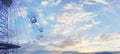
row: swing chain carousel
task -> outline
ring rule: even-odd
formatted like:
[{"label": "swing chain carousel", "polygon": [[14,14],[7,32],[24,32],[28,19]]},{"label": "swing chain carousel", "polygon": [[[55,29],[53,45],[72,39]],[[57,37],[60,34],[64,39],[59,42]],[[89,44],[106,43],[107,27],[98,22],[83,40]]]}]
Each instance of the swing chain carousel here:
[{"label": "swing chain carousel", "polygon": [[13,1],[11,0],[0,0],[0,54],[13,54],[18,52],[14,50],[20,48],[20,46],[16,44],[10,43],[11,40],[9,39],[12,38],[13,33],[12,32],[9,28],[8,22],[9,21],[7,20],[11,18],[7,16],[9,15],[8,9],[11,5]]},{"label": "swing chain carousel", "polygon": [[[26,27],[25,28],[26,24],[25,25],[26,21],[28,24],[30,20],[32,26],[36,28],[34,29],[37,29],[38,33],[36,33],[39,35],[36,35],[36,34],[34,31],[35,36],[33,35],[35,38],[35,40],[39,41],[42,37],[43,39],[43,30],[44,32],[42,25],[41,27],[39,26],[35,26],[36,23],[39,23],[36,17],[34,16],[27,18],[22,19],[24,18],[20,18],[23,20],[21,21],[17,21],[16,18],[19,19],[16,17],[17,13],[21,12],[18,7],[23,7],[27,5],[20,4],[21,5],[17,6],[18,5],[17,3],[14,4],[15,1],[19,1],[20,3],[22,3],[21,1],[24,1],[22,0],[0,0],[0,54],[17,54],[18,52],[18,48],[19,48],[21,47],[19,43],[21,42],[18,42],[22,40],[19,38],[25,38],[27,35],[27,39],[28,38],[34,39],[30,36],[28,35],[31,35],[27,33],[30,31],[26,31],[30,29]],[[26,30],[24,34],[26,34],[25,37],[22,37],[23,35],[22,36],[23,32],[22,34],[23,31],[21,30]],[[22,25],[24,25],[24,29],[20,29],[23,28]],[[25,20],[23,19],[27,19],[27,21]],[[35,42],[37,41],[32,41]],[[15,4],[16,6],[14,6]]]}]

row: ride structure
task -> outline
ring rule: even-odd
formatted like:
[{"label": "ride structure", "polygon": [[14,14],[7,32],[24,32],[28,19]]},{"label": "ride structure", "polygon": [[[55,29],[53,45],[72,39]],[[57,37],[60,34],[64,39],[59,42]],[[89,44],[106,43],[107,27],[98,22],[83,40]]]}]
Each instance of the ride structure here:
[{"label": "ride structure", "polygon": [[8,20],[9,22],[10,17],[7,15],[9,15],[9,11],[8,10],[13,2],[12,0],[0,0],[0,54],[10,54],[17,53],[17,50],[14,50],[20,48],[20,46],[16,44],[11,43],[10,37],[11,38],[15,37],[14,36],[14,32],[9,28]]},{"label": "ride structure", "polygon": [[[30,42],[31,44],[31,39],[33,43],[35,39],[36,40],[39,41],[43,36],[43,30],[44,32],[42,25],[41,27],[37,26],[34,25],[37,23],[39,23],[36,17],[34,16],[31,17],[31,16],[28,18],[24,18],[20,16],[21,17],[17,17],[22,13],[19,13],[25,10],[23,10],[26,5],[22,4],[24,1],[25,0],[0,0],[0,54],[16,54],[18,53],[18,49],[21,48],[20,44],[24,38],[25,40],[26,36],[28,40],[29,38],[28,43]],[[28,28],[26,24],[28,23],[32,25],[30,26],[33,27],[36,29],[37,32],[38,30],[37,35],[35,31],[33,35],[34,36],[30,36],[31,34],[29,30],[33,28]],[[21,11],[19,7],[21,7],[22,10]],[[18,3],[14,3],[17,1]],[[21,4],[18,4],[19,2]]]}]

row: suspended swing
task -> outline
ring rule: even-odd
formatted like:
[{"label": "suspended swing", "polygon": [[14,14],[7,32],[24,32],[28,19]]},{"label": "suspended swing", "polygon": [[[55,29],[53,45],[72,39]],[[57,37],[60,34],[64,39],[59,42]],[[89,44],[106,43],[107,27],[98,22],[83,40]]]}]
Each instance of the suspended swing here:
[{"label": "suspended swing", "polygon": [[40,29],[39,27],[39,32],[43,32],[44,31],[42,26]]},{"label": "suspended swing", "polygon": [[37,21],[36,17],[31,17],[30,19],[31,23],[36,23]]},{"label": "suspended swing", "polygon": [[33,25],[33,27],[34,25],[36,30],[37,29],[40,33],[39,35],[36,35],[36,37],[38,41],[42,38],[43,38],[43,30],[44,32],[43,27],[36,26],[35,25],[33,24],[38,22],[39,23],[34,15],[34,17],[33,17],[32,18],[31,16],[30,21]]}]

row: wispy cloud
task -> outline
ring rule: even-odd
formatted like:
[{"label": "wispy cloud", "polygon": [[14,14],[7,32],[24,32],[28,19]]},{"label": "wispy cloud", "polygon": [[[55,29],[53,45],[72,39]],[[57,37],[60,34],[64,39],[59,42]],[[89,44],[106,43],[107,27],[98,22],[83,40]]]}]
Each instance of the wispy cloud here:
[{"label": "wispy cloud", "polygon": [[41,2],[41,6],[46,7],[53,7],[58,5],[61,1],[62,0],[44,0]]},{"label": "wispy cloud", "polygon": [[[36,42],[40,44],[36,45],[32,44],[31,45],[29,48],[29,49],[24,49],[27,50],[29,51],[30,54],[31,51],[31,53],[35,52],[39,50],[39,54],[44,48],[44,50],[57,51],[75,51],[83,53],[82,52],[84,53],[95,52],[110,51],[119,51],[120,50],[119,46],[120,47],[118,42],[120,41],[119,37],[120,35],[119,33],[110,33],[112,34],[109,33],[107,34],[100,35],[96,37],[90,37],[83,35],[75,35],[67,37],[65,38],[67,39],[62,40],[61,38],[62,41],[57,40],[55,41],[56,40],[50,41],[43,40],[47,42]],[[45,45],[47,44],[44,45],[40,45],[43,43],[50,43],[48,42],[53,42],[50,44]],[[34,51],[29,50],[30,49],[32,49]],[[26,53],[28,53],[28,52],[26,50]],[[55,38],[56,37],[52,38],[55,39]],[[23,45],[22,45],[23,47],[25,46]],[[28,46],[26,47],[28,48]],[[34,47],[31,47],[32,46]],[[40,47],[41,46],[43,47]]]},{"label": "wispy cloud", "polygon": [[[56,21],[57,23],[54,27],[55,29],[53,31],[54,35],[56,32],[56,34],[67,35],[68,33],[68,35],[74,31],[74,32],[79,30],[79,31],[91,29],[93,27],[95,26],[93,25],[100,24],[99,22],[94,20],[94,17],[97,15],[93,12],[89,12],[85,11],[83,7],[81,5],[77,5],[77,3],[69,3],[67,4],[63,7],[63,11],[59,14],[58,13],[58,17]],[[88,24],[88,22],[91,22],[91,24]]]},{"label": "wispy cloud", "polygon": [[94,21],[94,19],[90,20],[92,21],[91,24],[87,24],[78,28],[81,30],[87,30],[93,28],[94,25],[100,24],[100,22],[98,21]]},{"label": "wispy cloud", "polygon": [[[109,3],[106,0],[84,0],[84,1],[82,1],[83,4],[87,4],[87,5],[96,5],[96,4],[109,5]],[[81,2],[81,1],[80,2]]]}]

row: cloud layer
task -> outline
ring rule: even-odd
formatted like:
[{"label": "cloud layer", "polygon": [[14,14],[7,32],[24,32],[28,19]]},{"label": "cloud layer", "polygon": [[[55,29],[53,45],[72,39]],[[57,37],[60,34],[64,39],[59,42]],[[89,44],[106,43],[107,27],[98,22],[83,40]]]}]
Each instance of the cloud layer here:
[{"label": "cloud layer", "polygon": [[[107,8],[105,7],[112,7],[112,4],[109,2],[105,0],[78,0],[78,2],[73,1],[53,0],[42,0],[37,2],[32,0],[26,1],[26,3],[28,3],[23,5],[19,4],[19,1],[15,1],[17,2],[13,5],[17,4],[21,6],[17,9],[18,11],[17,16],[13,19],[17,21],[19,26],[20,26],[19,29],[17,27],[17,31],[20,37],[21,36],[22,36],[20,39],[21,46],[23,46],[20,50],[25,49],[22,51],[26,53],[23,54],[34,54],[39,52],[43,50],[54,51],[66,51],[85,52],[90,52],[109,51],[118,51],[120,50],[119,46],[120,44],[118,43],[120,40],[119,38],[120,34],[119,32],[105,32],[103,35],[104,30],[105,29],[101,28],[106,26],[108,24],[103,24],[106,18],[102,18],[101,15],[106,13],[107,12],[109,12]],[[38,40],[37,39],[36,35],[40,35],[39,34],[38,30],[40,26],[43,26],[45,30],[44,34],[45,36]],[[31,16],[36,16],[36,17],[38,21],[36,24],[31,24],[29,20]],[[96,32],[100,32],[100,34],[95,34]],[[104,11],[105,11],[105,13],[100,13]],[[32,7],[33,5],[34,7],[34,8]],[[31,3],[34,2],[36,3]],[[117,11],[119,10],[118,8]],[[102,25],[102,27],[101,27],[100,26]],[[94,35],[89,35],[92,34]],[[27,36],[27,40],[26,38]],[[109,20],[108,21],[109,23]],[[100,28],[102,29],[99,29]],[[24,30],[26,31],[23,31]],[[101,31],[98,31],[99,30]]]}]

